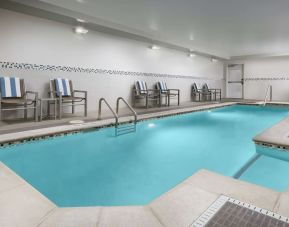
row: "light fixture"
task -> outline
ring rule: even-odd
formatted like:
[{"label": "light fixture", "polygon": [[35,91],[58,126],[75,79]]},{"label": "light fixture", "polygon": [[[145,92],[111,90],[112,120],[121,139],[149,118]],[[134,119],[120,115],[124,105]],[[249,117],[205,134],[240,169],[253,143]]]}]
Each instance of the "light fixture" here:
[{"label": "light fixture", "polygon": [[74,32],[77,34],[84,34],[88,33],[88,30],[81,26],[77,26],[74,28]]},{"label": "light fixture", "polygon": [[161,47],[156,45],[152,45],[151,44],[150,49],[155,50],[159,50],[160,48]]},{"label": "light fixture", "polygon": [[85,23],[86,21],[82,19],[78,18],[76,18],[76,21],[80,23]]},{"label": "light fixture", "polygon": [[191,58],[196,57],[196,54],[192,52],[189,52],[189,57]]},{"label": "light fixture", "polygon": [[191,33],[189,39],[191,40],[189,41],[194,41],[194,35],[195,34]]},{"label": "light fixture", "polygon": [[81,3],[85,3],[85,0],[76,0],[76,2]]},{"label": "light fixture", "polygon": [[211,59],[212,62],[217,62],[219,60],[213,57]]}]

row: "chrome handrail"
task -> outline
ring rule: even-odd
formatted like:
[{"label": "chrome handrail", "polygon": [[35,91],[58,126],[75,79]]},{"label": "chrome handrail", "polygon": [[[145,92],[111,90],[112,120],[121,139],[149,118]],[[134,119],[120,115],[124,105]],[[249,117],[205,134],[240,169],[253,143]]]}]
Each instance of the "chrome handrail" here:
[{"label": "chrome handrail", "polygon": [[137,115],[136,111],[132,108],[130,104],[128,104],[128,103],[124,98],[120,97],[117,98],[116,112],[118,115],[119,111],[119,104],[120,100],[122,100],[130,110],[133,114],[134,116],[134,122],[136,125],[137,119]]},{"label": "chrome handrail", "polygon": [[270,101],[272,101],[272,85],[268,85],[265,96],[263,106],[265,106],[267,102],[268,96],[269,93],[270,95]]},{"label": "chrome handrail", "polygon": [[104,102],[113,114],[115,119],[115,127],[117,127],[118,123],[118,118],[119,118],[117,113],[115,113],[115,112],[112,108],[108,103],[105,98],[100,98],[99,102],[98,117],[99,121],[101,119],[102,103],[103,102]]}]

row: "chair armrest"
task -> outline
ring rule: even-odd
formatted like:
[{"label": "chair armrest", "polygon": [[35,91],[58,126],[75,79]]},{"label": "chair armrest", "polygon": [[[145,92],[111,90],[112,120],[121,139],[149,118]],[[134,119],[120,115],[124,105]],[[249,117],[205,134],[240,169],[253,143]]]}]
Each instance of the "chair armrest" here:
[{"label": "chair armrest", "polygon": [[179,93],[180,91],[180,89],[168,89],[169,93],[171,91],[175,91]]},{"label": "chair armrest", "polygon": [[89,92],[82,90],[73,90],[73,97],[75,93],[80,93],[84,95],[85,96],[81,98],[87,99],[87,93]]},{"label": "chair armrest", "polygon": [[220,92],[222,90],[220,89],[209,89],[210,91],[217,92],[217,91]]},{"label": "chair armrest", "polygon": [[26,91],[25,94],[26,98],[28,94],[30,94],[34,95],[34,100],[38,100],[38,92],[30,91]]},{"label": "chair armrest", "polygon": [[72,92],[81,93],[87,93],[87,91],[81,90],[75,90]]}]

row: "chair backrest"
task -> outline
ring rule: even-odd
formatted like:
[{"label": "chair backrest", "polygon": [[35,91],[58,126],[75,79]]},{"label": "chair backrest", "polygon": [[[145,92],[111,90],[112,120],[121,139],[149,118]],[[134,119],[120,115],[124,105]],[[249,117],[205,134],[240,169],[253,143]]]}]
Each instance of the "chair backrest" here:
[{"label": "chair backrest", "polygon": [[167,93],[168,89],[167,90],[167,86],[165,82],[161,81],[162,82],[158,82],[157,85],[157,89],[160,90],[161,93]]},{"label": "chair backrest", "polygon": [[24,97],[25,93],[25,91],[24,80],[17,77],[0,77],[0,86],[1,94],[2,98],[20,98]]},{"label": "chair backrest", "polygon": [[208,92],[206,91],[210,91],[209,90],[207,83],[204,83],[203,88],[202,86],[203,91]]},{"label": "chair backrest", "polygon": [[146,82],[144,81],[137,81],[135,84],[135,88],[138,94],[146,94],[148,93],[147,88]]},{"label": "chair backrest", "polygon": [[193,83],[192,86],[192,91],[194,92],[198,92],[198,89],[196,83]]},{"label": "chair backrest", "polygon": [[55,78],[57,79],[51,79],[50,82],[50,96],[53,97],[59,97],[61,91],[62,96],[64,97],[68,97],[73,96],[73,85],[71,80],[59,78]]}]

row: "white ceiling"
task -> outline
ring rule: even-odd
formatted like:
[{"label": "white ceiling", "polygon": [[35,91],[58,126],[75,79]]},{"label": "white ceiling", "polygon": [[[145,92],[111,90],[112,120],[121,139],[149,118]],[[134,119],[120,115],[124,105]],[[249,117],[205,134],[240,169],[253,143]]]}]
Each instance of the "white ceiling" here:
[{"label": "white ceiling", "polygon": [[244,55],[281,54],[289,54],[289,0],[175,0],[40,0],[40,1],[71,10],[112,23],[139,33],[147,34],[153,39],[157,39],[184,47],[198,50],[224,57]]}]

